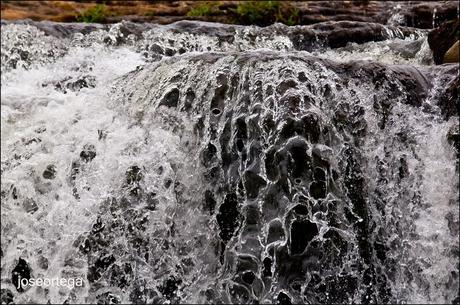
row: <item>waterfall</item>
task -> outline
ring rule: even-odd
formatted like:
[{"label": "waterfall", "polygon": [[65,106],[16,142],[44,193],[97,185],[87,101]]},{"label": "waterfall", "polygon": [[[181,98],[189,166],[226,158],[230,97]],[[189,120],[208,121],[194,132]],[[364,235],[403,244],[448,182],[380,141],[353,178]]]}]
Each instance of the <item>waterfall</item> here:
[{"label": "waterfall", "polygon": [[[111,25],[58,24],[46,22],[2,22],[1,60],[1,255],[2,296],[8,290],[16,303],[212,303],[452,303],[458,297],[459,277],[458,159],[455,149],[448,140],[448,132],[458,125],[458,114],[450,113],[442,104],[447,85],[459,74],[455,64],[433,66],[424,30],[345,21],[290,27],[278,24],[263,28],[196,22],[179,22],[165,26],[124,22]],[[27,270],[33,278],[82,278],[84,285],[67,288],[18,287],[14,281],[17,270]]]}]

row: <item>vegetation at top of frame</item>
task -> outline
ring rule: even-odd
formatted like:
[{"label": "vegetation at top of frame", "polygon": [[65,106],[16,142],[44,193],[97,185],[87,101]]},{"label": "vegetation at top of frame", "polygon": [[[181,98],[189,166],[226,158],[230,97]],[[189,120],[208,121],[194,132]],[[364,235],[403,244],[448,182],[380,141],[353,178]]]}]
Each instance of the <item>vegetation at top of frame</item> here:
[{"label": "vegetation at top of frame", "polygon": [[111,15],[105,4],[96,4],[96,5],[88,8],[76,16],[76,20],[79,22],[92,23],[100,23],[105,21],[107,17]]},{"label": "vegetation at top of frame", "polygon": [[235,18],[238,23],[245,24],[253,24],[261,26],[266,26],[278,22],[288,25],[293,25],[299,23],[299,11],[289,3],[281,1],[243,1],[238,3],[237,8],[232,11],[236,14]]},{"label": "vegetation at top of frame", "polygon": [[280,22],[289,25],[299,24],[299,11],[288,2],[278,1],[241,1],[236,4],[236,8],[229,8],[228,12],[219,10],[220,2],[199,2],[198,4],[191,8],[187,15],[191,17],[204,17],[219,14],[223,14],[228,13],[231,17],[234,23],[249,25],[267,26],[276,22]]},{"label": "vegetation at top of frame", "polygon": [[198,17],[209,16],[218,11],[218,7],[220,4],[220,2],[199,2],[196,6],[192,7],[187,13],[187,16],[192,17]]}]

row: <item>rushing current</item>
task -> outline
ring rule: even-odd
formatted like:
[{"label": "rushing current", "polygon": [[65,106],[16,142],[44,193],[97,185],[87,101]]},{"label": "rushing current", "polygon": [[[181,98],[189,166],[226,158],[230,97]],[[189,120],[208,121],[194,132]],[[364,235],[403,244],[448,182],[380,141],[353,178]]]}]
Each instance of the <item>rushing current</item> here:
[{"label": "rushing current", "polygon": [[[456,149],[447,135],[458,126],[458,115],[443,105],[445,90],[458,74],[457,64],[433,65],[424,30],[355,22],[328,22],[310,26],[287,27],[279,24],[264,28],[181,21],[167,26],[125,23],[94,25],[21,22],[1,24],[1,299],[18,303],[280,303],[458,303],[459,275],[459,169]],[[15,282],[20,278],[83,278],[83,285],[72,287],[24,287]]]}]

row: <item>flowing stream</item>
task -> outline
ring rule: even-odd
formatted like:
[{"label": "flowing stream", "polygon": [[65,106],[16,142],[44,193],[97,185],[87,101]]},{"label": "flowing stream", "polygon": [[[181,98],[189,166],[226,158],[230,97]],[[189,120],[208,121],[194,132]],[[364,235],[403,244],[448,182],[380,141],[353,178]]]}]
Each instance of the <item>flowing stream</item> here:
[{"label": "flowing stream", "polygon": [[[458,114],[448,114],[440,104],[447,85],[459,74],[455,64],[433,66],[425,30],[362,23],[332,22],[323,25],[288,27],[278,24],[266,28],[234,26],[195,22],[181,22],[166,26],[133,24],[124,22],[107,26],[21,22],[1,24],[1,269],[2,299],[13,298],[15,303],[283,303],[451,303],[459,298],[459,172],[456,152],[446,136],[458,123]],[[17,273],[30,278],[84,278],[82,287],[17,287]],[[371,37],[361,38],[352,32],[356,27],[358,33],[373,33]],[[343,42],[337,32],[352,31]]]}]

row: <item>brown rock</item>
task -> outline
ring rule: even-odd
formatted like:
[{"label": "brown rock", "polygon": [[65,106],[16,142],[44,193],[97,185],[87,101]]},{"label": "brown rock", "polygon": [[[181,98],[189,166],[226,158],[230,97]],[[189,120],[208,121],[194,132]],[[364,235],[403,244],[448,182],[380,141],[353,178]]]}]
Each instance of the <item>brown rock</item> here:
[{"label": "brown rock", "polygon": [[446,22],[442,24],[437,28],[431,31],[428,36],[428,41],[430,48],[433,52],[433,56],[435,64],[442,64],[445,54],[456,41],[459,40],[460,24],[460,20],[457,19]]},{"label": "brown rock", "polygon": [[459,41],[457,40],[449,49],[445,54],[444,56],[443,63],[452,63],[459,62]]},{"label": "brown rock", "polygon": [[404,22],[406,26],[429,29],[436,27],[445,22],[449,20],[457,19],[457,1],[419,1],[421,2],[414,1],[415,3],[410,4],[403,8],[402,14],[404,18]]}]

